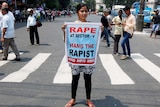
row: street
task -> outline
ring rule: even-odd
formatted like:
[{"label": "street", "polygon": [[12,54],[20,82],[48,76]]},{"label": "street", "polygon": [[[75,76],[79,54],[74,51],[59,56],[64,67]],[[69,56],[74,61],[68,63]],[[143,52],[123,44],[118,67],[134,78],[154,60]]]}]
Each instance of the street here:
[{"label": "street", "polygon": [[[54,22],[42,21],[43,26],[38,28],[40,39],[40,46],[35,45],[31,46],[29,39],[29,34],[26,29],[26,23],[16,23],[16,28],[15,32],[16,36],[15,41],[19,50],[21,54],[21,61],[10,61],[15,58],[15,57],[10,48],[9,60],[5,61],[0,61],[0,107],[64,107],[66,103],[70,100],[71,86],[70,87],[71,79],[71,74],[70,69],[66,63],[64,58],[65,52],[65,48],[63,40],[63,33],[61,30],[61,25],[65,22],[71,22],[77,19],[76,15],[71,17],[57,17]],[[143,32],[135,32],[133,37],[130,41],[131,47],[131,55],[132,59],[120,60],[120,56],[113,56],[113,41],[110,37],[111,47],[107,47],[106,42],[101,41],[99,48],[98,57],[96,67],[96,71],[92,77],[92,100],[97,107],[160,107],[160,36],[157,36],[157,39],[151,38],[149,37],[151,29],[144,28]],[[83,74],[81,74],[79,85],[77,92],[77,104],[73,107],[88,107],[85,103],[85,89],[84,85]],[[92,22],[100,22],[101,16],[93,15],[89,15],[88,20]],[[122,49],[119,43],[119,52],[122,53]],[[0,57],[2,56],[0,53]]]}]

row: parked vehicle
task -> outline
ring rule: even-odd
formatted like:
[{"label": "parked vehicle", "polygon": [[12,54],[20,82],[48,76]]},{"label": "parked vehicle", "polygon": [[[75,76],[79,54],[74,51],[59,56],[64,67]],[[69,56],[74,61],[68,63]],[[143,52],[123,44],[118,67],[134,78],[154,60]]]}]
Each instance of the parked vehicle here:
[{"label": "parked vehicle", "polygon": [[144,11],[144,26],[147,26],[145,27],[150,28],[152,21],[152,19],[155,14],[154,12],[146,11]]}]

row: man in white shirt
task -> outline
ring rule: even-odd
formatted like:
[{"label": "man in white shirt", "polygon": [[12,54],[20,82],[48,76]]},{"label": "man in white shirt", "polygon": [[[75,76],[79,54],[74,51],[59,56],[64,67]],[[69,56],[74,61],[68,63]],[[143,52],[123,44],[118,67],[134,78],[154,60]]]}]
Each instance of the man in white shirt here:
[{"label": "man in white shirt", "polygon": [[[131,54],[130,56],[131,52],[130,49],[130,45],[129,38],[132,37],[133,33],[135,28],[136,22],[135,16],[131,14],[130,9],[127,5],[123,10],[124,10],[127,16],[124,23],[123,24],[124,28],[124,32],[123,39],[121,43],[122,48],[123,52],[123,54],[121,58],[123,60],[129,58],[130,58]],[[127,54],[126,51],[126,47],[127,49]]]},{"label": "man in white shirt", "polygon": [[[8,11],[8,13],[11,19],[12,18],[15,22],[15,18],[12,12],[10,11]],[[8,8],[9,9],[8,3],[4,2],[2,4],[2,8]]]},{"label": "man in white shirt", "polygon": [[14,25],[14,21],[11,17],[10,19],[10,15],[8,13],[9,9],[8,11],[8,8],[2,8],[2,11],[3,17],[1,25],[2,25],[1,29],[2,31],[2,35],[1,40],[4,48],[3,51],[4,51],[3,54],[2,60],[7,60],[8,56],[9,45],[11,47],[16,56],[15,60],[18,61],[22,60],[20,59],[20,55],[16,45],[14,41],[15,35]]},{"label": "man in white shirt", "polygon": [[[1,12],[1,8],[0,11],[0,30],[1,28],[1,23],[3,16]],[[0,53],[4,53],[3,52],[2,42],[0,40]],[[1,37],[1,29],[0,31],[0,39]]]},{"label": "man in white shirt", "polygon": [[31,11],[29,13],[31,14],[28,16],[27,23],[27,31],[29,31],[30,39],[31,45],[34,45],[34,33],[35,35],[37,45],[39,45],[39,36],[37,27],[36,23],[37,24],[36,18],[34,14],[33,15],[33,10],[29,10]]}]

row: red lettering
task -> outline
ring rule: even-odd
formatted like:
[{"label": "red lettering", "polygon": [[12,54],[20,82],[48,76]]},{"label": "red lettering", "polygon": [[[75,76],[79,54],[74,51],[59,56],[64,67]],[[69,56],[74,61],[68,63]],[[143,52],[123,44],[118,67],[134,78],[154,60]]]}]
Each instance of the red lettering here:
[{"label": "red lettering", "polygon": [[96,32],[96,28],[91,28],[91,33],[95,34]]},{"label": "red lettering", "polygon": [[86,32],[90,30],[90,28],[86,27],[85,29],[84,27],[84,32]]},{"label": "red lettering", "polygon": [[70,27],[70,33],[75,32],[77,32],[75,30],[77,29],[74,27]]},{"label": "red lettering", "polygon": [[96,28],[91,28],[87,27],[83,28],[79,27],[79,28],[74,27],[70,27],[70,33],[79,33],[77,32],[82,33],[86,33],[88,31],[93,34],[96,34]]},{"label": "red lettering", "polygon": [[77,32],[83,32],[82,28],[80,26],[77,30]]}]

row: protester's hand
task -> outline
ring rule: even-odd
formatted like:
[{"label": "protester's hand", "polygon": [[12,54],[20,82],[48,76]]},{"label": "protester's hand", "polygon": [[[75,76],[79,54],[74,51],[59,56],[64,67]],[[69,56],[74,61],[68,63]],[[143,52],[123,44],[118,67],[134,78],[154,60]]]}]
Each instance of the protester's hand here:
[{"label": "protester's hand", "polygon": [[66,25],[62,25],[61,29],[63,30],[61,31],[65,31]]},{"label": "protester's hand", "polygon": [[101,31],[104,31],[104,26],[101,26]]},{"label": "protester's hand", "polygon": [[0,42],[4,42],[4,38],[2,36],[0,40],[2,41]]},{"label": "protester's hand", "polygon": [[122,23],[123,26],[126,26],[126,23]]},{"label": "protester's hand", "polygon": [[27,28],[27,31],[29,31],[29,28]]}]

